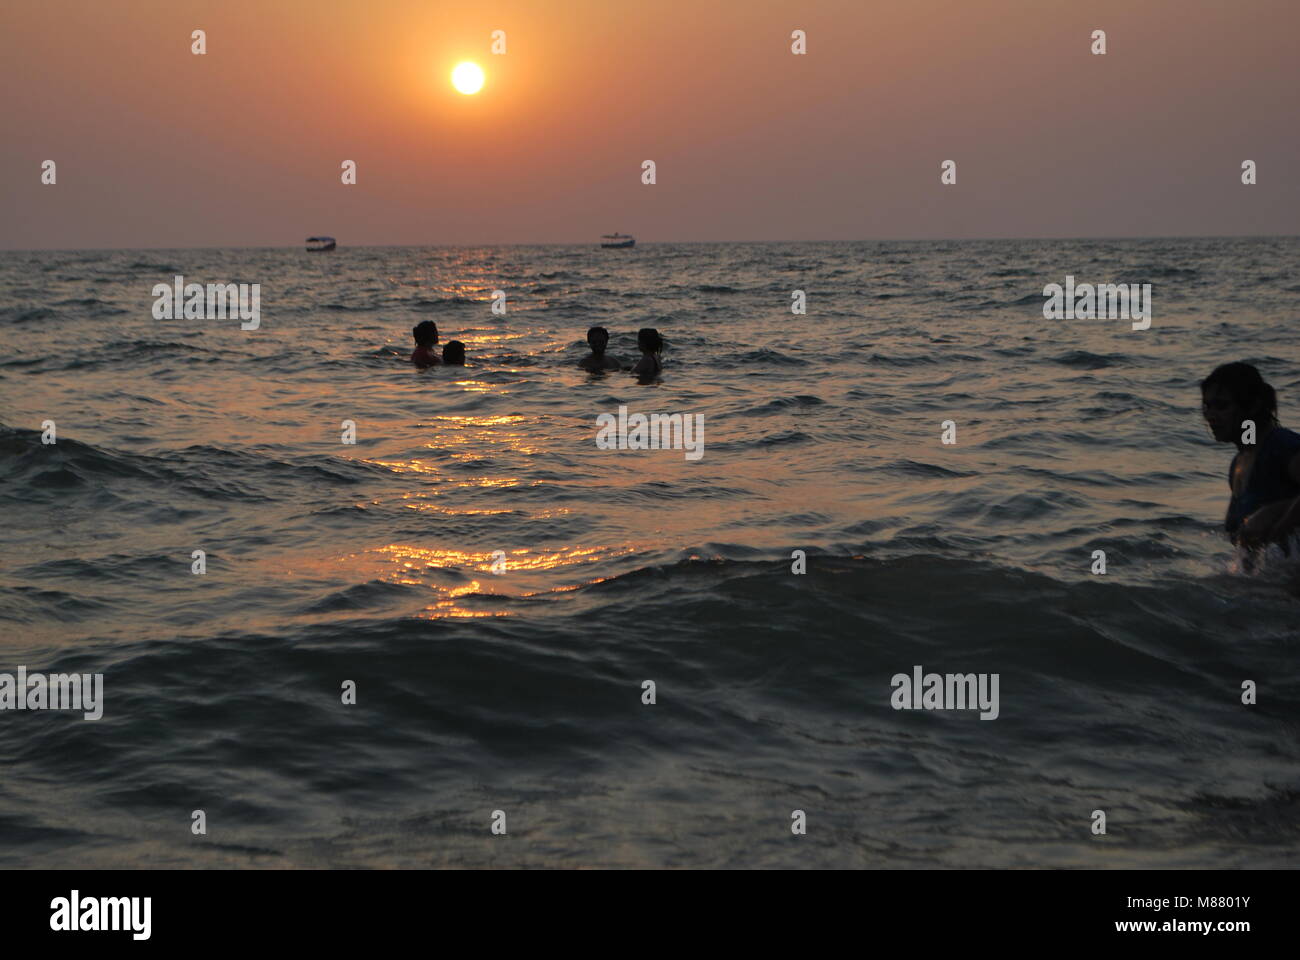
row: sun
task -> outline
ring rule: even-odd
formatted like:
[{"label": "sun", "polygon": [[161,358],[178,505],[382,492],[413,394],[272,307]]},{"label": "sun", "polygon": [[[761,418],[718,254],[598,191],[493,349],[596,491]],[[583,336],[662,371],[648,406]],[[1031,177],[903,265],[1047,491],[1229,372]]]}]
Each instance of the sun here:
[{"label": "sun", "polygon": [[475,63],[467,61],[459,64],[452,70],[451,81],[456,90],[462,94],[469,95],[476,94],[482,89],[485,79],[483,70]]}]

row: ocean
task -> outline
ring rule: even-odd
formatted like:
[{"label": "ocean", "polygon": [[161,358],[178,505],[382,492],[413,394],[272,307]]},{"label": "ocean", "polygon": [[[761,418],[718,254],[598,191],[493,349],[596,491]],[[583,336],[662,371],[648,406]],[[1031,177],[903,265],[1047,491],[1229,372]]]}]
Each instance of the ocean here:
[{"label": "ocean", "polygon": [[[1199,380],[1222,361],[1250,360],[1278,390],[1282,423],[1300,425],[1300,239],[643,244],[629,251],[568,246],[8,252],[0,254],[0,671],[103,674],[102,718],[58,710],[0,711],[0,865],[7,867],[663,867],[667,868],[1284,867],[1300,859],[1300,576],[1280,551],[1248,573],[1222,533],[1231,447],[1214,443],[1200,417]],[[245,330],[237,319],[154,319],[152,288],[190,281],[260,283],[260,326]],[[966,710],[894,709],[892,677],[917,669],[999,677],[997,718]],[[1044,319],[1044,285],[1074,283],[1151,283],[1150,329],[1119,319]],[[702,416],[701,452],[598,446],[598,416]],[[611,355],[633,362],[638,327],[657,327],[666,343],[658,382],[578,370],[588,326],[609,328]],[[425,318],[467,346],[467,367],[414,369],[410,328]]]}]

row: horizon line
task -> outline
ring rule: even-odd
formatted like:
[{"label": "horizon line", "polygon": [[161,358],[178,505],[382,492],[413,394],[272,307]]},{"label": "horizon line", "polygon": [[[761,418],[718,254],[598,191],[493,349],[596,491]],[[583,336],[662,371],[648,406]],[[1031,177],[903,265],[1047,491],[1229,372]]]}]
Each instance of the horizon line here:
[{"label": "horizon line", "polygon": [[[1100,235],[1078,236],[867,238],[851,239],[751,240],[659,240],[637,241],[637,245],[785,244],[930,243],[1027,242],[1174,240],[1298,239],[1300,234],[1175,234],[1171,235]],[[242,250],[307,250],[300,243],[281,245],[245,245],[139,247],[133,246],[111,247],[0,247],[0,253],[88,252]],[[353,249],[479,248],[492,247],[571,247],[601,249],[597,241],[524,241],[519,242],[362,244],[356,245],[339,245],[338,250]]]}]

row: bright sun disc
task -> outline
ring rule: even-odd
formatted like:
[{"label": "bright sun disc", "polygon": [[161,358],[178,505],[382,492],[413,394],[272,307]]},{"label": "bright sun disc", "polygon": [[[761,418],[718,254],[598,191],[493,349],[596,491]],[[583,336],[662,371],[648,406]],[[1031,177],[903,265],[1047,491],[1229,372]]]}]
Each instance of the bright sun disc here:
[{"label": "bright sun disc", "polygon": [[478,65],[472,62],[462,62],[455,67],[451,76],[452,84],[458,92],[468,95],[478,93],[484,83],[484,73]]}]

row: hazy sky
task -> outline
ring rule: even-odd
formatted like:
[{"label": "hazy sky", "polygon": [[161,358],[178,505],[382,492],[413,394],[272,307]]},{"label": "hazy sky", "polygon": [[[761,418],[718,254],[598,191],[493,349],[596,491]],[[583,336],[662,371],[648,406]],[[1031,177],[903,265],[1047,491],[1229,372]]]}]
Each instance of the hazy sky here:
[{"label": "hazy sky", "polygon": [[[409,0],[6,0],[0,11],[0,249],[299,245],[308,234],[331,233],[343,244],[585,242],[617,229],[648,241],[1300,234],[1300,1],[1276,0],[535,0],[524,2]],[[477,61],[489,76],[483,92],[467,98],[450,88],[449,70],[464,58]],[[1241,161],[1258,163],[1258,185],[1240,184]],[[940,185],[940,163],[957,161],[957,185]],[[1108,54],[1090,54],[1092,30],[1106,30]],[[357,161],[357,185],[339,183],[343,160]],[[789,51],[794,29],[807,31],[807,56]],[[490,53],[491,31],[506,30],[507,54]],[[57,185],[41,185],[41,163],[57,162]],[[657,184],[641,184],[641,162],[657,161]],[[207,31],[207,54],[190,53],[195,28]]]}]

